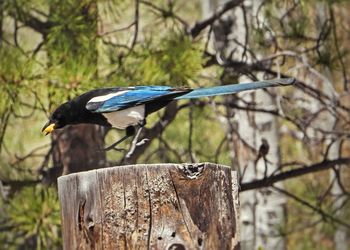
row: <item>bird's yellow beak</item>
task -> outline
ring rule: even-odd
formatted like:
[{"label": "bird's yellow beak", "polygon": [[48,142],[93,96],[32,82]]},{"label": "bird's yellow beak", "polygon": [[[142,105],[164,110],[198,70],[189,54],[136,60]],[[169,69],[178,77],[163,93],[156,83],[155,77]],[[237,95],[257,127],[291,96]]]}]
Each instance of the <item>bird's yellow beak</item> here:
[{"label": "bird's yellow beak", "polygon": [[43,127],[42,132],[45,133],[45,136],[51,133],[55,128],[56,124],[54,123],[48,123]]}]

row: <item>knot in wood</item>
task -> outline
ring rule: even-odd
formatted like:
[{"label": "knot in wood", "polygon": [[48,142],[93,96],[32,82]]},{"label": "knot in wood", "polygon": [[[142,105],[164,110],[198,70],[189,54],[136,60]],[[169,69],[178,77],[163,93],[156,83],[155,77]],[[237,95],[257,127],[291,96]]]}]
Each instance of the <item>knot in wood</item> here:
[{"label": "knot in wood", "polygon": [[88,228],[91,232],[94,228],[95,224],[90,218],[91,222],[90,220],[88,224]]},{"label": "knot in wood", "polygon": [[178,167],[183,173],[187,178],[192,179],[196,179],[203,173],[205,164],[203,163],[196,163],[192,164],[190,163],[186,163],[184,164],[183,164]]},{"label": "knot in wood", "polygon": [[183,244],[179,243],[174,243],[170,245],[167,249],[168,250],[186,250],[185,246]]}]

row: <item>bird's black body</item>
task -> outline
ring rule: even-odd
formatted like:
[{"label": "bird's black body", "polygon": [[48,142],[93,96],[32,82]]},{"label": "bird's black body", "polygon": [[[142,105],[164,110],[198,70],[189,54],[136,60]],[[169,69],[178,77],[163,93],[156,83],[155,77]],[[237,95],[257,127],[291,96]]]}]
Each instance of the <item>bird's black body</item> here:
[{"label": "bird's black body", "polygon": [[58,129],[70,124],[88,123],[128,130],[127,135],[113,145],[117,144],[134,134],[135,127],[142,127],[146,122],[146,117],[150,114],[162,108],[175,99],[188,99],[236,93],[242,91],[282,85],[289,85],[294,83],[294,79],[287,78],[285,79],[280,79],[242,84],[238,84],[219,86],[208,88],[201,88],[193,90],[188,88],[176,88],[165,86],[146,86],[124,87],[107,88],[92,90],[81,95],[61,105],[53,112],[43,130],[46,134],[51,133],[54,129]]},{"label": "bird's black body", "polygon": [[[94,112],[101,103],[90,105],[88,103],[92,98],[96,97],[103,96],[113,93],[124,91],[128,91],[131,89],[126,87],[127,88],[108,88],[98,89],[92,90],[74,98],[58,107],[52,114],[50,118],[50,122],[55,122],[56,124],[55,128],[61,128],[69,124],[76,124],[85,123],[96,124],[109,127],[114,125],[109,123],[105,116],[98,112]],[[150,114],[159,110],[164,107],[176,97],[192,91],[191,89],[181,89],[177,88],[172,92],[168,93],[167,95],[161,96],[156,101],[152,100],[144,103],[145,107],[145,117]],[[124,107],[119,109],[119,111],[129,107]]]}]

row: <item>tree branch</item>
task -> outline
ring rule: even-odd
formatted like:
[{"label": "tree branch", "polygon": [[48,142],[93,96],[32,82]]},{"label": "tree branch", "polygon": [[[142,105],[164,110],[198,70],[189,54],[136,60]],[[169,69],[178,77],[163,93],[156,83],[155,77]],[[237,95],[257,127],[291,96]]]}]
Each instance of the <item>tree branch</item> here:
[{"label": "tree branch", "polygon": [[240,184],[240,192],[256,189],[272,186],[275,183],[289,179],[301,176],[306,174],[313,173],[329,169],[336,165],[350,164],[350,158],[341,158],[334,160],[327,160],[312,165],[299,168],[291,170],[274,175],[269,176],[266,178],[260,179],[245,183]]},{"label": "tree branch", "polygon": [[191,28],[190,29],[188,33],[190,34],[192,38],[193,38],[197,37],[200,33],[202,31],[206,28],[211,25],[224,14],[228,11],[236,7],[242,3],[243,3],[243,0],[231,0],[224,4],[221,9],[220,9],[208,18],[198,22]]},{"label": "tree branch", "polygon": [[350,225],[335,217],[330,214],[329,214],[320,208],[315,206],[304,200],[293,194],[288,192],[288,191],[275,187],[273,187],[274,189],[283,194],[293,199],[303,205],[309,208],[318,213],[322,216],[323,219],[328,219],[336,223],[345,227],[349,230],[350,229]]},{"label": "tree branch", "polygon": [[48,21],[45,22],[40,20],[29,13],[25,13],[23,10],[19,9],[15,12],[9,12],[9,15],[15,19],[16,19],[25,25],[40,33],[45,36],[46,35],[48,34],[50,27],[51,29],[54,25],[52,22]]}]

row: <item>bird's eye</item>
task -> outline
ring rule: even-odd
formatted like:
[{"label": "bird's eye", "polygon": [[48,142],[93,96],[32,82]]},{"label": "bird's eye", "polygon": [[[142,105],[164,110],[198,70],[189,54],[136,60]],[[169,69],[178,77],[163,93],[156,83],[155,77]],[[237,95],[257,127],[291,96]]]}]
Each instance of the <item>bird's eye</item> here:
[{"label": "bird's eye", "polygon": [[62,114],[58,113],[54,113],[56,114],[53,114],[51,118],[53,121],[57,121],[62,119],[63,118]]}]

